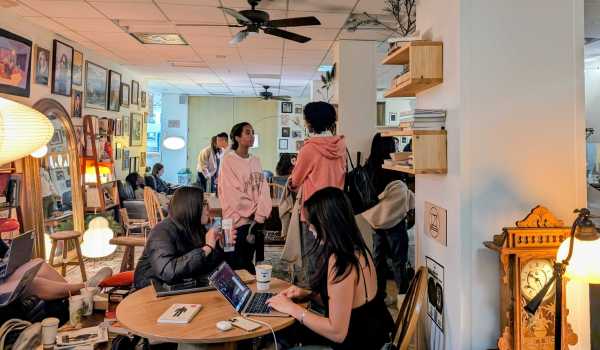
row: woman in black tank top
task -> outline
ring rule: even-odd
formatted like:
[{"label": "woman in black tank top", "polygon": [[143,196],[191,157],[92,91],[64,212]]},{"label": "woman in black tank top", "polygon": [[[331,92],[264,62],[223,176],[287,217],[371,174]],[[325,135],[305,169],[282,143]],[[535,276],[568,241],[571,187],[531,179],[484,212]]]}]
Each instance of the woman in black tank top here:
[{"label": "woman in black tank top", "polygon": [[[316,263],[317,270],[311,279],[311,291],[293,286],[272,298],[269,303],[274,309],[291,315],[308,329],[293,332],[299,336],[298,342],[304,345],[326,345],[336,350],[343,349],[379,350],[388,341],[393,325],[393,320],[386,307],[383,299],[377,295],[377,278],[371,255],[356,224],[349,201],[340,189],[329,187],[316,192],[304,205],[306,217],[310,225],[310,229],[316,237],[315,250],[317,246],[322,253]],[[322,302],[325,312],[324,316],[318,316],[292,301],[309,298]],[[354,307],[355,294],[364,291],[364,302]]]}]

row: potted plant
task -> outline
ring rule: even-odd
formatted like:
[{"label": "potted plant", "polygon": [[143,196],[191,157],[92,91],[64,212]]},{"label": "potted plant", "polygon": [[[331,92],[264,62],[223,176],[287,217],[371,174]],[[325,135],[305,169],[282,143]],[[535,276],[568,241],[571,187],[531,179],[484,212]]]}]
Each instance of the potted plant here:
[{"label": "potted plant", "polygon": [[333,96],[330,96],[329,92],[334,83],[336,75],[336,64],[334,64],[330,70],[321,75],[321,79],[322,85],[320,91],[322,95],[322,91],[325,91],[325,95],[323,99],[327,102],[329,103],[331,100]]}]

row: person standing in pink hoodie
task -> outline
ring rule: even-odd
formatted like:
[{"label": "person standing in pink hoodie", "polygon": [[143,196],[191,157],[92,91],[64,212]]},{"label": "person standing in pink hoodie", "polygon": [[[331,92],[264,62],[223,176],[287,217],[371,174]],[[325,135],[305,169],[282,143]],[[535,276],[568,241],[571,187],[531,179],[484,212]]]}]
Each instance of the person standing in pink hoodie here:
[{"label": "person standing in pink hoodie", "polygon": [[[223,158],[218,179],[219,199],[222,208],[223,218],[233,219],[233,225],[237,232],[237,237],[235,245],[235,251],[226,259],[234,269],[245,269],[254,274],[255,270],[252,260],[256,247],[255,243],[260,244],[255,238],[258,231],[256,224],[263,224],[272,211],[272,203],[269,186],[264,175],[259,158],[248,153],[254,142],[254,131],[251,125],[245,121],[233,127],[230,135],[232,141],[231,150]],[[253,232],[249,232],[251,227]]]},{"label": "person standing in pink hoodie", "polygon": [[[306,126],[309,132],[309,137],[305,142],[298,155],[295,166],[289,180],[289,188],[300,193],[303,202],[307,201],[315,192],[327,187],[334,187],[344,190],[346,167],[346,144],[343,136],[334,135],[337,118],[335,109],[331,104],[324,102],[311,102],[304,107],[304,117]],[[314,256],[319,256],[313,235],[309,233],[303,210],[301,214],[302,228],[302,246],[303,266],[305,277],[309,278],[314,270],[315,259],[309,257]]]}]

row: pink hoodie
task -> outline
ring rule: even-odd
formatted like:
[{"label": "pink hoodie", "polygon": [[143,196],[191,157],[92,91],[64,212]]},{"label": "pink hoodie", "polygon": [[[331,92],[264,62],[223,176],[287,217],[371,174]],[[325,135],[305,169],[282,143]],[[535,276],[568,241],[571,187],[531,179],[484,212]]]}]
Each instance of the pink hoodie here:
[{"label": "pink hoodie", "polygon": [[220,174],[218,178],[219,198],[222,209],[223,217],[233,219],[233,223],[235,228],[248,224],[253,214],[256,222],[263,223],[270,214],[272,207],[272,201],[270,195],[270,188],[262,172],[263,170],[259,158],[250,155],[250,158],[243,158],[237,155],[234,151],[230,151],[223,158],[221,165]]},{"label": "pink hoodie", "polygon": [[344,185],[346,170],[346,145],[343,136],[313,136],[306,141],[299,153],[295,166],[291,175],[291,184],[293,188],[301,187],[303,201],[307,200],[317,191],[326,187],[335,187],[343,189]]}]

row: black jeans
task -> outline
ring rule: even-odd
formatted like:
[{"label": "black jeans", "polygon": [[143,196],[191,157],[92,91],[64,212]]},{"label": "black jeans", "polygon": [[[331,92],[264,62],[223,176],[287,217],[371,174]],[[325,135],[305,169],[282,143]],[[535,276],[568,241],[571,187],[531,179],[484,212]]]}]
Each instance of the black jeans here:
[{"label": "black jeans", "polygon": [[388,269],[387,258],[391,259],[394,279],[400,294],[405,294],[408,288],[410,282],[406,272],[406,267],[408,259],[408,253],[409,239],[405,220],[403,220],[397,225],[391,229],[383,230],[376,230],[373,239],[374,253],[373,255],[377,273],[378,294],[386,296],[386,284]]},{"label": "black jeans", "polygon": [[203,191],[206,192],[207,192],[207,181],[204,175],[200,172],[198,172],[197,175],[197,181],[200,185]]},{"label": "black jeans", "polygon": [[262,224],[256,224],[253,230],[255,242],[252,244],[247,241],[247,238],[250,225],[248,224],[237,228],[237,233],[235,247],[235,251],[233,252],[226,253],[226,261],[234,270],[239,269],[244,269],[253,274],[255,274],[255,266],[253,262],[255,251],[256,253],[256,262],[264,260],[264,236],[262,232]]}]

